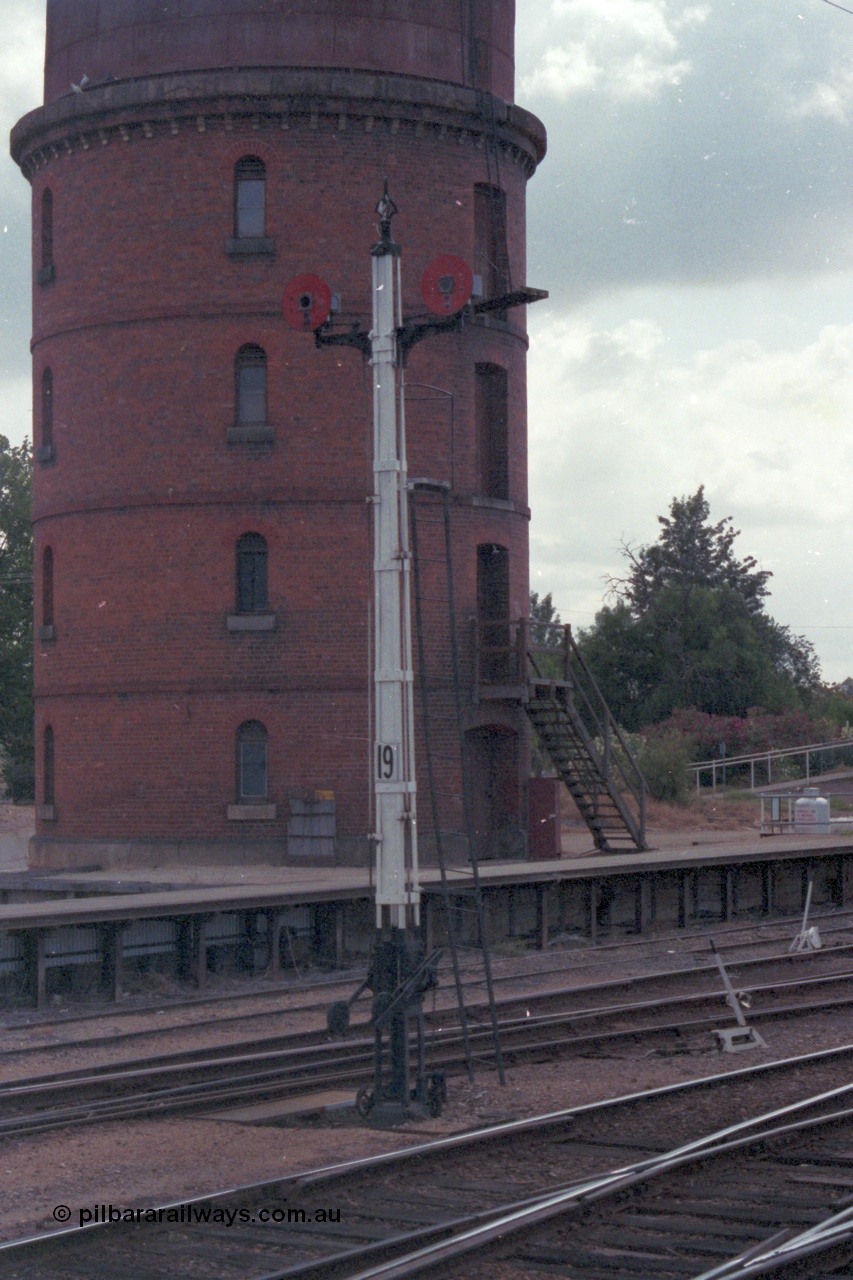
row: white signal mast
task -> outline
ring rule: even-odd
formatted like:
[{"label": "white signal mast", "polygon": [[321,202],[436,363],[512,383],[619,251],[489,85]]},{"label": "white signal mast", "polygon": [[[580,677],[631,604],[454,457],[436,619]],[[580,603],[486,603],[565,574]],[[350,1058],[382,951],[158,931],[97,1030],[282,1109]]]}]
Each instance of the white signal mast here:
[{"label": "white signal mast", "polygon": [[403,376],[398,339],[402,323],[400,248],[392,239],[391,221],[397,210],[386,185],[378,206],[381,240],[372,247],[372,327],[369,335],[374,397],[374,696],[375,700],[374,801],[376,860],[376,925],[380,929],[386,926],[403,930],[419,924],[419,906],[411,621],[408,507]]}]

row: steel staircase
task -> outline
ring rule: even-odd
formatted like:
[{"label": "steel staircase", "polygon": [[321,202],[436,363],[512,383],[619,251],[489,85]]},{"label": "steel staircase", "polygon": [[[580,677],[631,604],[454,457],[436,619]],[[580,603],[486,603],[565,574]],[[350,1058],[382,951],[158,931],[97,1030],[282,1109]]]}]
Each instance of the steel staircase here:
[{"label": "steel staircase", "polygon": [[574,639],[570,626],[523,619],[516,622],[476,621],[474,701],[501,700],[522,701],[541,744],[573,798],[594,839],[595,847],[603,852],[645,851],[645,781],[638,765]]},{"label": "steel staircase", "polygon": [[634,814],[619,788],[609,755],[609,742],[602,751],[590,735],[574,702],[571,689],[567,684],[533,678],[528,681],[527,713],[559,776],[572,796],[593,837],[596,848],[606,853],[646,849],[642,808]]}]

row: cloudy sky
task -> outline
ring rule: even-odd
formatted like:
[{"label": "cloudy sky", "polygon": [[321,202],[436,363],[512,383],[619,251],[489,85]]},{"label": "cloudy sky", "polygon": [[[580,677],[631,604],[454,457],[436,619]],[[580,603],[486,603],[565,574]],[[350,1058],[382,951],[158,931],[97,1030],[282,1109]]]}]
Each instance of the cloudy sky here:
[{"label": "cloudy sky", "polygon": [[[853,581],[849,529],[853,505],[853,156],[853,16],[821,0],[518,0],[518,101],[541,116],[549,129],[550,154],[530,187],[529,283],[551,290],[551,300],[531,309],[530,411],[533,586],[551,592],[564,620],[589,626],[603,599],[606,576],[620,571],[620,544],[652,541],[672,498],[705,486],[715,520],[731,514],[743,534],[737,546],[773,572],[770,612],[815,642],[827,681],[853,676]],[[0,298],[0,430],[15,442],[30,433],[28,188],[9,159],[0,156],[0,246],[3,286]],[[0,55],[0,110],[5,129],[40,100],[43,41],[43,0],[4,0],[4,39]]]}]

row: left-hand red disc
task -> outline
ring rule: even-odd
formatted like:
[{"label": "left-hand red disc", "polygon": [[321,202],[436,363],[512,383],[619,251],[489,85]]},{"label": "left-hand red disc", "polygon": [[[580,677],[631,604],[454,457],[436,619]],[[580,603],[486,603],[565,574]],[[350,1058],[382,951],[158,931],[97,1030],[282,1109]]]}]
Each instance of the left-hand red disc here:
[{"label": "left-hand red disc", "polygon": [[292,327],[297,329],[316,330],[328,319],[331,309],[331,289],[317,274],[303,273],[293,278],[284,289],[282,308],[285,321]]}]

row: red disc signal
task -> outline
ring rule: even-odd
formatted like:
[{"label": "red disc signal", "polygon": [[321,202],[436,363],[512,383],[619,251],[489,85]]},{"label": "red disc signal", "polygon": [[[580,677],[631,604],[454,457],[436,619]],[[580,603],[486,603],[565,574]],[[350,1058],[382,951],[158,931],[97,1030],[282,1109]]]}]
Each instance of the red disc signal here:
[{"label": "red disc signal", "polygon": [[431,312],[441,315],[451,315],[461,310],[470,299],[473,288],[473,277],[472,272],[465,260],[453,255],[443,255],[433,260],[422,276],[421,291],[424,302]]},{"label": "red disc signal", "polygon": [[282,308],[285,321],[294,329],[315,330],[325,323],[330,316],[332,297],[330,287],[318,276],[311,273],[303,273],[293,278],[284,289]]}]

